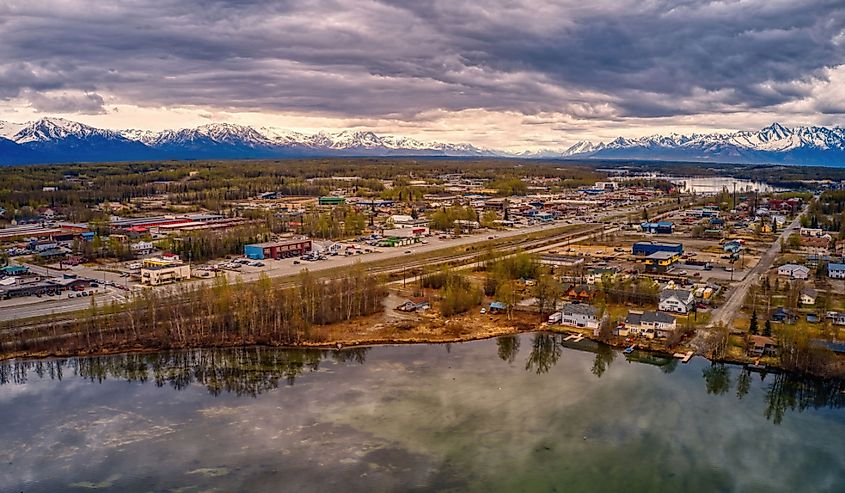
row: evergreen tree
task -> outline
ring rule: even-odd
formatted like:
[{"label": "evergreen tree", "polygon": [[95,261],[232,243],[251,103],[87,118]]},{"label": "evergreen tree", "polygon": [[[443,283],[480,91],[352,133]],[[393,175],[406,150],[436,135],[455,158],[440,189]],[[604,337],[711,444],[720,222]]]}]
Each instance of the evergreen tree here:
[{"label": "evergreen tree", "polygon": [[772,335],[771,321],[770,320],[766,320],[765,325],[764,323],[763,335],[769,337]]},{"label": "evergreen tree", "polygon": [[756,313],[756,311],[757,310],[753,311],[752,316],[750,321],[749,332],[752,335],[757,335],[758,333],[758,321]]}]

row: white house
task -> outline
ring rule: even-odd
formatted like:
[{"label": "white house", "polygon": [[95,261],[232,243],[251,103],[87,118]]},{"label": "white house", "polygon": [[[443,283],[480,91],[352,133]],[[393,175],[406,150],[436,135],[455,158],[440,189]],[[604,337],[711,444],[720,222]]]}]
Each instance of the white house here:
[{"label": "white house", "polygon": [[821,237],[825,235],[825,233],[822,229],[818,228],[807,228],[801,227],[799,231],[801,236],[808,237]]},{"label": "white house", "polygon": [[646,312],[630,311],[627,316],[622,327],[617,329],[617,334],[623,336],[632,336],[643,337],[651,339],[656,338],[666,338],[672,335],[675,331],[677,327],[677,323],[675,317],[665,313],[652,311]]},{"label": "white house", "polygon": [[590,305],[584,304],[567,303],[560,310],[561,315],[560,324],[581,328],[597,329],[599,325],[596,309]]},{"label": "white house", "polygon": [[665,289],[660,293],[659,310],[662,311],[678,313],[684,314],[689,313],[694,305],[694,299],[693,294],[691,291],[679,289]]},{"label": "white house", "polygon": [[152,253],[155,249],[153,243],[149,242],[141,241],[130,245],[131,252],[135,255],[147,255]]},{"label": "white house", "polygon": [[845,264],[839,263],[828,263],[828,277],[835,279],[845,279]]},{"label": "white house", "polygon": [[794,279],[807,279],[809,275],[810,269],[805,266],[794,264],[785,264],[778,267],[778,275],[790,277]]},{"label": "white house", "polygon": [[803,305],[815,305],[817,297],[817,290],[810,288],[803,288],[800,294],[800,303]]}]

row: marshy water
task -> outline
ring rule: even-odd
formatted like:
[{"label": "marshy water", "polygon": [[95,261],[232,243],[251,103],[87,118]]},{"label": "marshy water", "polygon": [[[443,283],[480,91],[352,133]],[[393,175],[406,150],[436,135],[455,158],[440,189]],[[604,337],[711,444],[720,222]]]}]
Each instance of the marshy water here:
[{"label": "marshy water", "polygon": [[564,348],[561,337],[539,333],[453,345],[394,346],[335,351],[252,348],[5,363],[0,366],[0,492],[112,491],[131,492],[267,491],[371,492],[386,491],[584,491],[686,491],[845,492],[845,385],[777,374],[762,375],[696,358],[686,365],[673,360],[635,353],[632,361],[610,348],[585,343],[581,349]]}]

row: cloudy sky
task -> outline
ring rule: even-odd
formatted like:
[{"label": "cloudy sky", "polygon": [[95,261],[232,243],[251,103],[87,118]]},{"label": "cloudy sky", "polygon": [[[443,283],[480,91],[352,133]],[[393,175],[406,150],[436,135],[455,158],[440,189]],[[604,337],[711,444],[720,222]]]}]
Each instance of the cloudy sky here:
[{"label": "cloudy sky", "polygon": [[845,3],[841,0],[730,0],[711,2],[691,0],[470,0],[267,0],[218,1],[208,0],[0,0],[0,120],[23,121],[46,115],[63,116],[100,127],[160,129],[185,127],[218,121],[310,131],[352,127],[433,140],[463,141],[504,150],[559,148],[583,139],[599,140],[656,133],[754,129],[771,123],[845,125]]}]

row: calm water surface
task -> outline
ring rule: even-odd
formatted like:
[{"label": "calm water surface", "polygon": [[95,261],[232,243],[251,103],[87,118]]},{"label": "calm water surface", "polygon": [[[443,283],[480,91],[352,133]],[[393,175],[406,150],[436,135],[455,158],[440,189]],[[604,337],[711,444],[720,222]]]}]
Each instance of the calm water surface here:
[{"label": "calm water surface", "polygon": [[118,491],[129,492],[275,491],[364,492],[394,491],[687,492],[845,492],[845,398],[842,383],[799,380],[776,374],[762,375],[695,359],[689,364],[644,356],[629,362],[618,352],[595,346],[582,350],[564,348],[559,337],[540,334],[454,345],[386,347],[335,352],[259,349],[202,351],[39,362],[11,362],[0,367],[0,492]]}]

